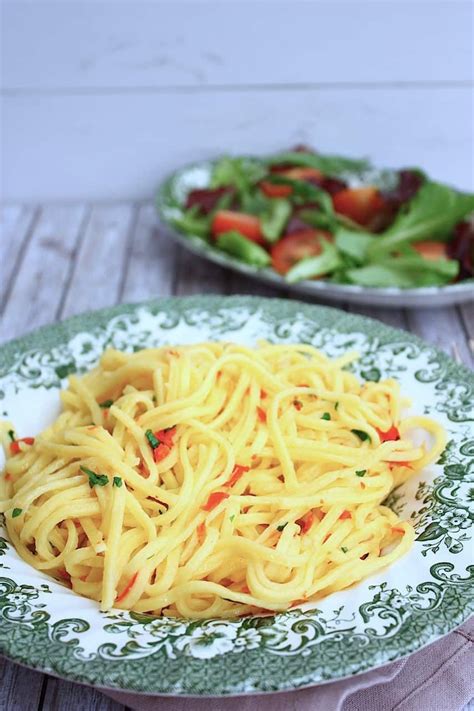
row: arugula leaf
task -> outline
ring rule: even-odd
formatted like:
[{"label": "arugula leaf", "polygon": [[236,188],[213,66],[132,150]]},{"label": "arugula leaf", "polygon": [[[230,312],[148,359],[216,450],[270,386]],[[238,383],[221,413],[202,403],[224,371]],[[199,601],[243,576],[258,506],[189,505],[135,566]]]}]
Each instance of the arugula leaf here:
[{"label": "arugula leaf", "polygon": [[215,163],[212,173],[210,187],[215,188],[226,186],[234,186],[239,194],[249,192],[252,186],[259,182],[266,175],[266,168],[263,162],[256,158],[224,156]]},{"label": "arugula leaf", "polygon": [[287,200],[281,199],[274,199],[270,201],[268,211],[262,214],[260,218],[260,223],[262,232],[267,241],[274,242],[280,237],[291,214],[292,210],[291,204]]},{"label": "arugula leaf", "polygon": [[199,208],[196,204],[195,206],[182,211],[180,215],[175,217],[171,218],[171,223],[180,231],[190,235],[196,235],[202,238],[209,238],[210,228],[212,219],[211,215],[203,215],[199,213]]},{"label": "arugula leaf", "polygon": [[339,251],[353,259],[357,264],[363,264],[366,258],[367,251],[378,237],[364,231],[357,232],[343,227],[339,227],[336,232],[335,237],[335,244]]},{"label": "arugula leaf", "polygon": [[248,239],[237,231],[233,230],[221,234],[216,241],[217,247],[224,251],[253,266],[260,268],[269,264],[270,258],[268,254],[262,247]]},{"label": "arugula leaf", "polygon": [[394,287],[405,288],[425,286],[436,286],[445,284],[453,280],[459,272],[459,263],[455,260],[442,259],[436,260],[427,260],[419,255],[392,257],[355,269],[346,270],[346,275],[351,283],[369,287]]},{"label": "arugula leaf", "polygon": [[341,156],[289,151],[280,153],[267,158],[267,164],[271,165],[288,164],[293,166],[310,167],[321,171],[324,175],[331,176],[335,176],[347,173],[361,174],[370,169],[371,165],[369,161],[365,159],[356,159],[346,158]]},{"label": "arugula leaf", "polygon": [[455,225],[464,217],[474,210],[474,194],[462,193],[442,184],[431,182],[425,182],[414,197],[400,211],[392,225],[369,247],[368,253],[369,257],[376,257],[398,249],[401,245],[425,239],[447,238]]},{"label": "arugula leaf", "polygon": [[269,182],[279,185],[289,185],[292,189],[290,199],[301,204],[314,202],[320,207],[324,214],[331,217],[334,223],[335,217],[332,200],[329,194],[322,189],[304,180],[297,180],[276,174],[271,174],[265,178]]},{"label": "arugula leaf", "polygon": [[289,270],[285,277],[288,282],[291,283],[324,275],[340,266],[341,260],[336,248],[333,244],[322,238],[320,242],[322,250],[319,255],[302,259]]}]

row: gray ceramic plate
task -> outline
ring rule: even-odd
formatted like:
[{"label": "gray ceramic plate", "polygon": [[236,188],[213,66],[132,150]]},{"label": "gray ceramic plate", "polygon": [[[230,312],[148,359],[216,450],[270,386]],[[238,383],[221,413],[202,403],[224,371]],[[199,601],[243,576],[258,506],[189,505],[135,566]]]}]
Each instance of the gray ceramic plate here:
[{"label": "gray ceramic plate", "polygon": [[356,285],[336,284],[322,280],[311,280],[290,284],[271,268],[260,269],[250,266],[212,246],[198,236],[192,236],[179,232],[173,225],[173,220],[182,213],[181,207],[190,189],[208,187],[213,164],[212,160],[193,164],[178,170],[166,180],[160,188],[157,197],[157,208],[162,221],[169,229],[170,234],[183,246],[196,254],[222,266],[227,267],[256,279],[291,292],[307,294],[324,300],[351,303],[395,307],[424,307],[445,306],[453,304],[474,301],[474,280],[467,281],[441,287],[426,287],[402,289],[393,287],[386,288],[363,287]]},{"label": "gray ceramic plate", "polygon": [[337,679],[363,672],[410,654],[460,625],[474,610],[474,569],[471,550],[474,524],[474,374],[410,334],[387,327],[370,319],[292,301],[243,297],[189,297],[119,307],[77,317],[0,347],[0,414],[15,422],[20,436],[34,435],[52,421],[59,411],[59,391],[69,373],[91,369],[106,346],[128,349],[222,339],[252,345],[261,337],[277,343],[309,342],[334,358],[351,349],[361,353],[353,371],[364,380],[396,377],[413,400],[413,413],[432,415],[446,427],[450,443],[438,463],[432,465],[391,494],[388,504],[403,517],[411,520],[418,536],[411,551],[391,567],[345,591],[278,615],[234,620],[194,620],[161,618],[115,610],[102,614],[95,602],[84,598],[21,561],[10,543],[0,520],[0,653],[37,669],[87,684],[152,693],[208,695],[287,690]]}]

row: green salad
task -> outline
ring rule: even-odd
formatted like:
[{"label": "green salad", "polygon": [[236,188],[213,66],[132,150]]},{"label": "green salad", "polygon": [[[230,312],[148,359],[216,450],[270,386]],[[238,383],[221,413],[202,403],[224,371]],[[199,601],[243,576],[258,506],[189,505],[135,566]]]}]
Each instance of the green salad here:
[{"label": "green salad", "polygon": [[320,154],[301,146],[293,150],[266,157],[224,157],[214,162],[208,186],[189,191],[173,220],[174,226],[184,234],[206,240],[212,247],[256,268],[272,268],[290,283],[310,279],[323,279],[342,284],[353,284],[368,287],[394,287],[405,288],[442,285],[474,277],[474,196],[432,180],[417,168],[378,171],[367,161]]}]

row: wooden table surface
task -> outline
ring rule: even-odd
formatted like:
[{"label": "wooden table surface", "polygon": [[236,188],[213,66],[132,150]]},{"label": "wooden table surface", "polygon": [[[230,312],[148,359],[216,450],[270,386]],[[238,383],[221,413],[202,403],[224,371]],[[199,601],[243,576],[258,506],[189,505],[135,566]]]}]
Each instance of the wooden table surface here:
[{"label": "wooden table surface", "polygon": [[[161,296],[208,293],[225,294],[257,294],[267,296],[287,296],[281,291],[275,290],[201,260],[169,242],[160,232],[152,204],[113,203],[97,205],[81,204],[37,206],[27,205],[7,205],[0,209],[0,309],[1,319],[0,340],[5,341],[22,335],[38,327],[89,310]],[[97,691],[34,672],[0,659],[0,711],[81,710],[124,711],[124,707],[111,701]],[[456,307],[416,310],[355,307],[341,303],[338,307],[374,317],[388,324],[410,330],[472,368],[474,364],[474,303]],[[261,697],[255,704],[255,709],[262,707]],[[192,708],[192,700],[185,704]],[[468,708],[474,711],[474,702]]]}]

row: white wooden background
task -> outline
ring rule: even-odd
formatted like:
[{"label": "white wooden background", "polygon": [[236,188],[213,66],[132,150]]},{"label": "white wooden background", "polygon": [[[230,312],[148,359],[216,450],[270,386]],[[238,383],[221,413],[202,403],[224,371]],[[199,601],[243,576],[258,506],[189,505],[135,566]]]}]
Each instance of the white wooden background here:
[{"label": "white wooden background", "polygon": [[141,199],[150,197],[161,178],[178,165],[225,151],[269,151],[303,141],[327,151],[370,156],[382,165],[419,164],[434,176],[469,190],[474,186],[473,145],[474,119],[473,94],[473,3],[469,0],[271,0],[237,1],[61,2],[2,1],[2,127],[1,136],[3,199],[24,201]]}]

